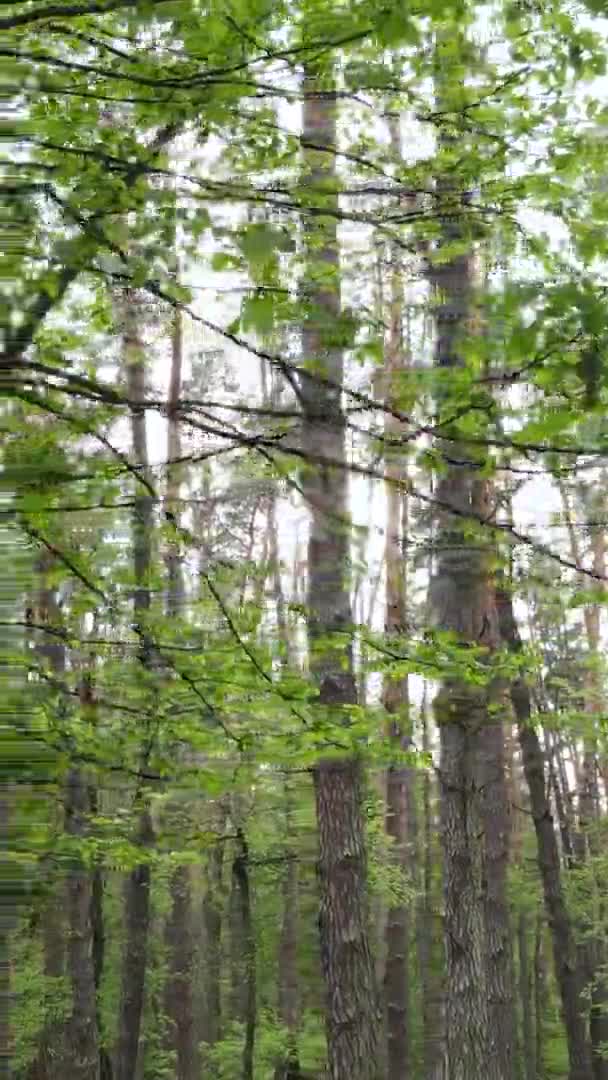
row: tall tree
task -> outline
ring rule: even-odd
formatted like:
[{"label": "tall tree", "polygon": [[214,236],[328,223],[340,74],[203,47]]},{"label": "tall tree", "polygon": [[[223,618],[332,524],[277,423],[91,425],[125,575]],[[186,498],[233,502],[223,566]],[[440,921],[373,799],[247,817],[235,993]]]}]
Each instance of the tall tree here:
[{"label": "tall tree", "polygon": [[[347,474],[345,470],[345,424],[342,406],[343,356],[339,343],[340,304],[339,257],[335,213],[337,195],[336,152],[336,105],[318,70],[310,66],[305,72],[302,136],[303,167],[302,188],[327,212],[306,218],[304,241],[308,260],[304,286],[303,367],[314,370],[299,377],[299,393],[303,415],[303,439],[313,458],[303,471],[302,489],[310,511],[307,608],[311,671],[318,684],[318,707],[336,722],[349,724],[349,708],[357,704],[351,645],[352,617],[349,584],[350,542]],[[313,770],[319,841],[320,931],[321,959],[327,994],[328,1067],[330,1080],[371,1080],[376,1074],[378,1023],[375,979],[367,926],[367,865],[363,805],[362,761],[356,753],[322,758]]]},{"label": "tall tree", "polygon": [[[120,305],[125,374],[131,408],[132,453],[136,487],[133,509],[133,557],[134,579],[133,605],[134,629],[137,636],[142,679],[145,686],[152,666],[152,645],[145,617],[150,609],[150,575],[152,567],[153,496],[151,487],[146,430],[146,416],[143,404],[146,394],[146,357],[141,325],[142,311],[136,294],[129,289],[124,292]],[[153,842],[154,832],[146,790],[137,792],[137,820],[135,844],[141,851],[141,860],[127,875],[124,890],[125,945],[121,981],[118,1036],[116,1055],[116,1080],[131,1080],[136,1074],[144,1000],[148,939],[150,924],[150,865],[145,851]],[[151,747],[149,734],[142,748],[141,760],[144,773]]]}]

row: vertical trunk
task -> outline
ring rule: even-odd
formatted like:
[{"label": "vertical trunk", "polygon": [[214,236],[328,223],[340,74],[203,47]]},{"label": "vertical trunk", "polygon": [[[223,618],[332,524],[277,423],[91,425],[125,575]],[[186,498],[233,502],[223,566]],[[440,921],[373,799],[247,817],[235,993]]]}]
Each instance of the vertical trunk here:
[{"label": "vertical trunk", "polygon": [[[423,850],[422,889],[417,914],[418,963],[421,982],[422,1008],[423,1080],[444,1080],[445,1070],[444,994],[435,947],[436,929],[441,925],[438,911],[440,898],[436,896],[433,875],[436,853],[434,841],[434,826],[432,800],[432,782],[430,770],[425,769],[422,779]],[[422,751],[428,753],[430,749],[427,708],[425,699],[422,706]]]},{"label": "vertical trunk", "polygon": [[188,866],[180,866],[173,872],[170,885],[171,909],[165,930],[165,938],[168,954],[168,975],[165,990],[165,1011],[169,1021],[171,1047],[176,1049],[175,1080],[194,1080],[198,1075],[195,1046],[192,982],[193,944],[191,929],[192,920],[190,871]]},{"label": "vertical trunk", "polygon": [[240,958],[240,968],[243,987],[242,1003],[245,1032],[242,1060],[242,1080],[253,1080],[255,1038],[257,1017],[256,994],[256,959],[255,938],[252,918],[248,847],[242,828],[237,828],[238,846],[232,864],[233,890],[238,903],[242,950]]},{"label": "vertical trunk", "polygon": [[[198,1074],[192,982],[194,943],[192,931],[191,877],[188,865],[175,867],[170,883],[171,909],[166,926],[165,939],[168,952],[168,979],[164,994],[165,1010],[169,1022],[168,1039],[169,1048],[176,1050],[176,1080],[194,1080]],[[165,558],[167,571],[167,616],[175,621],[181,618],[185,594],[178,529],[180,520],[180,477],[181,437],[179,417],[183,361],[182,315],[176,310],[173,317],[171,348],[171,365],[167,406],[168,424],[167,454],[168,466],[164,509],[167,520],[175,525],[175,534],[169,542]]]},{"label": "vertical trunk", "polygon": [[[572,922],[566,904],[561,877],[561,865],[545,777],[544,757],[537,733],[533,726],[529,688],[521,677],[512,684],[511,695],[519,730],[519,739],[537,841],[538,862],[543,888],[545,906],[552,934],[555,969],[560,995],[568,1045],[569,1061],[569,1080],[592,1080],[591,1056],[584,1017],[585,971],[581,970]],[[518,630],[513,614],[511,597],[506,590],[500,589],[498,607],[502,639],[514,653],[521,648]],[[537,1056],[537,1068],[542,1066]]]},{"label": "vertical trunk", "polygon": [[[150,920],[150,866],[145,857],[145,849],[153,840],[152,819],[143,796],[135,842],[142,847],[142,860],[127,876],[124,893],[125,943],[122,968],[116,1064],[116,1080],[133,1080],[136,1074],[144,998],[148,936]],[[150,606],[149,577],[151,566],[151,549],[153,522],[153,499],[141,482],[136,482],[133,522],[133,559],[135,584],[133,597],[134,627],[139,639],[139,655],[144,671],[151,666],[151,648],[145,618]],[[124,359],[129,398],[135,403],[145,400],[145,355],[138,322],[140,314],[136,294],[126,289],[122,306]],[[133,460],[139,471],[140,479],[149,484],[149,476],[145,411],[134,404],[131,410]]]},{"label": "vertical trunk", "polygon": [[[441,793],[447,966],[446,1013],[448,1072],[451,1080],[511,1079],[513,1066],[513,1008],[505,882],[508,834],[501,724],[490,710],[490,691],[453,678],[446,680],[435,704],[441,739]],[[490,546],[482,538],[472,539],[467,534],[466,519],[492,519],[490,482],[479,478],[475,470],[449,461],[437,484],[437,501],[440,508],[436,544],[436,568],[431,593],[438,628],[456,634],[461,642],[494,650],[498,642]],[[472,329],[473,254],[462,254],[432,265],[430,276],[437,296],[435,365],[440,370],[462,367],[461,337]],[[449,178],[436,185],[443,202],[442,244],[462,241],[466,201]],[[451,441],[448,456],[466,461],[475,456],[474,448]],[[456,425],[450,434],[458,437]]]},{"label": "vertical trunk", "polygon": [[[388,410],[385,415],[385,468],[387,509],[385,554],[386,574],[386,600],[385,633],[391,637],[400,637],[407,631],[407,563],[404,546],[407,530],[408,505],[406,491],[407,469],[402,447],[398,451],[394,446],[402,433],[402,426]],[[409,912],[405,900],[389,906],[386,918],[385,934],[386,956],[383,988],[386,1031],[387,1080],[400,1080],[410,1072],[409,969]],[[412,774],[410,768],[398,764],[389,766],[386,778],[386,832],[391,841],[392,858],[400,870],[405,871],[409,854],[408,835],[414,832],[411,816],[414,806]],[[390,410],[399,394],[399,377],[407,365],[402,329],[403,309],[403,285],[397,260],[398,252],[394,248],[392,255],[389,325],[387,341],[384,396]],[[399,680],[386,680],[383,693],[383,704],[390,717],[387,734],[398,752],[410,746],[408,681],[406,676]],[[400,152],[399,122],[393,120],[391,127],[392,146]]]},{"label": "vertical trunk", "polygon": [[533,1013],[531,987],[531,976],[528,952],[528,920],[526,914],[523,910],[519,916],[518,927],[519,990],[522,1024],[523,1077],[527,1080],[537,1080],[537,1072],[533,1023]]},{"label": "vertical trunk", "polygon": [[484,848],[486,959],[491,1052],[497,1059],[497,1077],[512,1080],[514,1074],[516,1032],[510,918],[507,896],[507,879],[510,839],[510,804],[505,777],[504,734],[502,724],[490,721],[480,735],[480,750],[482,794],[482,816],[484,831]]},{"label": "vertical trunk", "polygon": [[[348,569],[350,558],[347,476],[339,464],[345,460],[344,418],[341,399],[343,360],[341,350],[330,343],[340,315],[338,250],[335,218],[316,216],[306,222],[306,237],[309,265],[304,289],[308,310],[303,330],[304,362],[327,379],[302,374],[299,389],[303,412],[304,444],[316,456],[338,462],[337,469],[317,462],[305,468],[301,484],[311,512],[308,552],[308,627],[311,671],[319,684],[318,709],[335,723],[348,723],[349,707],[357,703],[351,647],[343,648],[352,626]],[[377,1009],[373,963],[368,939],[366,850],[362,796],[362,765],[355,755],[322,759],[313,770],[319,842],[320,928],[321,960],[327,995],[328,1072],[330,1080],[369,1080],[376,1075]],[[304,79],[303,148],[306,172],[303,182],[315,187],[315,202],[325,202],[330,212],[336,206],[335,185],[336,105],[329,95],[319,96],[317,74],[309,69]]]},{"label": "vertical trunk", "polygon": [[206,873],[206,888],[203,903],[203,920],[205,931],[206,959],[205,966],[205,1001],[203,1041],[212,1046],[221,1039],[221,953],[222,931],[222,887],[224,848],[222,842],[218,842],[209,852]]},{"label": "vertical trunk", "polygon": [[[590,982],[590,1033],[594,1080],[608,1080],[608,975],[606,968],[608,954],[605,931],[605,883],[597,878],[598,837],[597,832],[600,810],[597,752],[597,735],[604,709],[602,681],[599,667],[601,644],[601,603],[592,603],[584,607],[584,619],[588,653],[588,663],[584,675],[584,708],[587,718],[584,741],[583,763],[579,791],[579,814],[581,837],[580,851],[583,859],[590,857],[594,888],[594,903],[591,915],[592,926],[587,945],[588,975]],[[606,567],[605,536],[603,525],[591,526],[591,550],[593,570],[599,581],[605,577]],[[581,555],[565,485],[561,485],[561,490],[573,561],[581,566]],[[594,500],[587,499],[585,508],[590,518],[594,517]],[[604,500],[600,495],[600,508]]]},{"label": "vertical trunk", "polygon": [[[124,890],[124,907],[125,939],[122,967],[118,1042],[116,1056],[116,1080],[133,1080],[136,1074],[145,987],[146,957],[150,919],[150,868],[144,854],[143,861],[128,874]],[[142,855],[153,839],[152,825],[148,811],[141,810],[136,842],[142,849]]]}]

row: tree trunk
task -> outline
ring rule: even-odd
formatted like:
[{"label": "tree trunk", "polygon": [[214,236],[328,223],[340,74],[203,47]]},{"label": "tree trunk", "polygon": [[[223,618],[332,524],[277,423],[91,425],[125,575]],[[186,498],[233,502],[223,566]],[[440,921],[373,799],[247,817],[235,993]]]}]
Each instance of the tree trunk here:
[{"label": "tree trunk", "polygon": [[222,888],[224,845],[220,841],[209,850],[206,878],[206,888],[203,903],[203,921],[205,929],[206,959],[205,966],[205,1001],[203,1041],[212,1046],[221,1039],[221,949],[222,927]]},{"label": "tree trunk", "polygon": [[256,983],[256,949],[251,906],[251,895],[249,875],[249,856],[248,847],[243,830],[239,826],[237,830],[238,838],[238,848],[232,862],[233,890],[239,905],[242,950],[240,959],[241,965],[241,979],[243,983],[243,1019],[245,1027],[245,1036],[242,1059],[242,1080],[253,1080],[255,1038],[257,1018]]},{"label": "tree trunk", "polygon": [[196,1056],[192,987],[194,942],[192,932],[191,887],[189,866],[179,866],[172,874],[170,887],[171,899],[171,909],[165,930],[165,939],[168,955],[168,975],[165,987],[165,1011],[169,1021],[171,1047],[176,1049],[175,1080],[196,1080],[199,1074]]},{"label": "tree trunk", "polygon": [[[340,316],[339,263],[335,218],[318,216],[307,219],[305,240],[309,262],[304,289],[308,309],[303,328],[303,364],[314,363],[315,375],[302,374],[298,384],[303,413],[303,442],[314,458],[303,470],[302,486],[311,514],[308,550],[308,629],[311,672],[318,682],[317,710],[335,724],[349,723],[349,709],[357,700],[350,644],[343,646],[351,633],[352,617],[348,576],[350,553],[347,476],[341,465],[345,459],[344,418],[341,401],[343,374],[342,351],[331,342]],[[377,1073],[378,1016],[373,963],[369,945],[367,919],[367,866],[362,794],[362,764],[355,755],[321,759],[313,770],[319,844],[320,928],[321,960],[327,995],[326,1025],[329,1080],[371,1080]],[[303,184],[315,187],[315,201],[326,201],[329,211],[336,206],[335,185],[336,105],[329,95],[319,96],[318,74],[310,69],[305,75],[302,144],[305,166]],[[328,459],[337,463],[336,469],[322,463]]]},{"label": "tree trunk", "polygon": [[[116,1063],[116,1080],[135,1080],[144,1000],[150,908],[150,867],[145,858],[145,849],[152,843],[154,836],[152,822],[144,794],[135,840],[142,848],[142,861],[127,876],[124,893],[125,915],[125,942],[122,973]],[[138,467],[140,479],[136,483],[133,519],[133,559],[135,586],[133,596],[134,628],[139,638],[139,657],[144,671],[152,667],[152,649],[145,618],[150,606],[149,576],[152,558],[153,498],[142,482],[150,484],[147,447],[145,411],[132,404],[131,411],[132,444],[134,464]],[[138,323],[140,313],[136,295],[130,290],[125,290],[124,301],[121,305],[125,371],[129,397],[133,403],[145,400],[145,354]],[[146,764],[149,747],[142,751],[142,766]]]},{"label": "tree trunk", "polygon": [[[192,980],[193,976],[194,942],[192,930],[191,879],[190,868],[186,865],[176,867],[170,881],[171,910],[165,929],[165,939],[168,955],[168,980],[164,991],[165,1010],[169,1023],[168,1046],[176,1051],[176,1080],[195,1080],[199,1073],[195,1030]],[[180,459],[182,454],[179,409],[182,383],[183,351],[182,318],[180,310],[176,310],[173,315],[171,347],[171,365],[167,406],[168,426],[167,453],[168,468],[164,506],[165,518],[175,526],[175,535],[170,539],[165,556],[167,572],[167,588],[166,611],[169,619],[178,620],[182,617],[185,591],[181,560],[179,527],[180,523]],[[166,813],[170,816],[173,809],[170,805]]]},{"label": "tree trunk", "polygon": [[482,816],[484,831],[484,853],[486,958],[491,1053],[497,1060],[496,1077],[512,1080],[515,1068],[515,1051],[516,1035],[510,916],[507,898],[507,878],[511,828],[509,799],[505,776],[504,737],[503,724],[490,720],[480,734],[480,753],[482,793]]},{"label": "tree trunk", "polygon": [[[446,679],[434,705],[441,738],[441,792],[447,968],[446,1011],[448,1074],[451,1080],[510,1080],[512,1073],[512,1009],[508,927],[504,891],[506,828],[504,821],[504,766],[501,749],[502,729],[489,709],[489,691],[456,678]],[[489,521],[492,515],[490,482],[479,477],[475,469],[459,463],[475,457],[475,449],[459,442],[457,425],[452,426],[450,448],[439,446],[449,459],[437,485],[438,521],[436,540],[436,570],[430,589],[437,627],[456,635],[461,642],[493,651],[498,642],[490,543],[467,535],[467,519]],[[473,254],[461,254],[431,266],[430,279],[437,296],[435,365],[438,370],[462,367],[460,339],[472,330]],[[437,190],[445,201],[446,213],[442,220],[442,245],[462,241],[462,218],[466,202],[451,178],[438,181]],[[493,806],[491,791],[498,800]]]},{"label": "tree trunk", "polygon": [[[585,974],[580,965],[572,922],[567,908],[562,884],[560,859],[545,777],[545,761],[537,733],[533,726],[529,688],[521,676],[512,683],[511,692],[513,706],[518,723],[518,734],[536,834],[539,870],[543,886],[544,900],[552,935],[555,969],[561,1000],[569,1052],[569,1080],[592,1080],[591,1053],[584,1020],[585,1004],[584,1000]],[[511,597],[504,588],[498,592],[498,607],[502,640],[516,653],[522,648],[513,612]],[[537,1068],[542,1066],[537,1056]]]},{"label": "tree trunk", "polygon": [[[407,467],[403,447],[393,448],[403,433],[401,423],[392,415],[400,389],[399,377],[408,366],[402,327],[404,301],[402,280],[398,262],[398,250],[394,248],[392,254],[389,324],[386,352],[384,397],[388,407],[385,417],[385,486],[387,503],[385,556],[386,574],[386,599],[385,632],[389,638],[401,638],[407,631],[407,562],[404,545],[407,536],[408,510],[406,487]],[[386,1035],[387,1080],[402,1080],[411,1070],[409,979],[409,914],[407,902],[403,901],[389,905],[386,916],[385,935],[384,1003]],[[414,808],[413,779],[410,768],[397,763],[387,768],[385,828],[391,843],[391,857],[402,873],[408,868],[410,854],[408,840],[414,832],[414,824],[411,819]],[[398,680],[386,678],[383,693],[383,705],[389,715],[387,735],[398,752],[411,747],[408,680],[406,676]],[[391,126],[392,147],[400,153],[399,121],[393,120]]]},{"label": "tree trunk", "polygon": [[[432,801],[432,775],[430,769],[425,769],[422,779],[423,852],[422,889],[417,911],[417,949],[422,1001],[423,1080],[445,1080],[445,1039],[444,1022],[445,1000],[442,978],[443,962],[440,967],[435,943],[441,931],[440,897],[436,892],[433,871],[437,852],[434,840],[435,825]],[[430,752],[426,692],[421,711],[422,719],[422,748],[425,753]]]}]

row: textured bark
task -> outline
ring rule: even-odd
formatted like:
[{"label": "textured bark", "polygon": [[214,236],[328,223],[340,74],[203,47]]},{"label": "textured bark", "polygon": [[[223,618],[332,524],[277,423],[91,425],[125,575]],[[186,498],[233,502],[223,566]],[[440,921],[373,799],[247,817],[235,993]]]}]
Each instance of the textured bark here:
[{"label": "textured bark", "polygon": [[510,811],[508,792],[505,779],[504,734],[502,724],[489,721],[480,733],[480,773],[482,788],[482,817],[484,832],[484,861],[486,964],[490,1034],[490,1054],[497,1061],[496,1075],[507,1080],[514,1076],[516,1035],[510,916],[507,898],[507,876],[509,859]]},{"label": "textured bark", "polygon": [[169,1045],[176,1050],[175,1080],[196,1080],[199,1075],[195,1035],[192,984],[193,975],[194,943],[192,931],[192,915],[190,871],[188,866],[180,866],[173,872],[170,885],[171,909],[165,929],[165,940],[168,956],[168,973],[165,988],[165,1010],[169,1023]]},{"label": "textured bark", "polygon": [[[435,702],[435,712],[441,736],[441,792],[447,970],[446,995],[447,1060],[449,1080],[510,1080],[512,1075],[513,1009],[504,881],[506,831],[497,807],[504,807],[504,767],[501,751],[502,730],[489,711],[488,691],[455,679],[447,679]],[[437,501],[440,508],[436,538],[436,569],[430,593],[438,628],[456,634],[460,641],[493,650],[497,643],[497,625],[489,543],[468,538],[463,523],[467,518],[491,520],[492,502],[489,482],[480,478],[474,469],[449,461],[437,484]],[[473,329],[473,255],[463,254],[432,266],[429,274],[437,297],[435,366],[439,369],[462,367],[461,338]],[[462,218],[466,201],[451,182],[443,179],[436,185],[442,199],[442,244],[462,240]],[[470,460],[476,450],[450,442],[448,459]]]},{"label": "textured bark", "polygon": [[[532,712],[529,688],[522,677],[512,683],[511,694],[513,706],[518,722],[519,739],[537,841],[538,862],[543,888],[545,906],[551,930],[556,977],[560,993],[569,1052],[569,1080],[592,1080],[591,1054],[584,1017],[585,971],[581,969],[572,922],[566,904],[561,876],[561,865],[545,777],[545,761],[537,733],[532,724]],[[512,651],[517,652],[521,647],[518,629],[513,615],[512,600],[507,591],[501,589],[498,595],[501,637]],[[537,1055],[537,1068],[542,1065]]]},{"label": "textured bark", "polygon": [[[150,867],[145,858],[145,850],[153,840],[152,819],[143,799],[135,841],[142,849],[142,860],[127,876],[124,892],[125,943],[122,968],[116,1064],[116,1080],[132,1080],[136,1076],[145,987],[148,935],[150,923]],[[133,596],[134,627],[139,639],[139,656],[144,669],[152,667],[151,644],[145,621],[150,605],[149,577],[153,523],[153,499],[141,482],[136,482],[132,530],[133,540],[133,562],[135,585]],[[140,314],[136,294],[126,289],[122,308],[124,360],[129,398],[134,403],[145,400],[145,353],[138,322]],[[148,460],[145,411],[134,404],[131,409],[132,459],[140,471],[141,480],[150,482]],[[146,748],[141,755],[145,765]]]},{"label": "textured bark", "polygon": [[[311,515],[308,551],[308,628],[311,672],[319,685],[318,708],[335,722],[348,722],[348,707],[357,701],[350,647],[343,647],[352,625],[348,570],[350,556],[347,479],[344,469],[328,467],[318,459],[345,460],[344,417],[341,404],[343,361],[341,350],[331,342],[340,313],[338,252],[335,218],[318,216],[307,219],[306,242],[309,262],[304,288],[308,309],[303,328],[303,363],[312,361],[326,380],[302,374],[298,389],[303,411],[303,444],[318,460],[303,470],[302,485]],[[319,844],[320,928],[321,960],[327,995],[328,1073],[330,1080],[371,1080],[377,1073],[378,1016],[373,963],[368,939],[366,850],[362,801],[362,768],[355,756],[323,759],[313,769]],[[304,81],[303,149],[305,168],[303,182],[325,190],[321,197],[331,210],[335,197],[327,193],[335,183],[336,101],[317,95],[316,72],[308,71]]]},{"label": "textured bark", "polygon": [[[584,708],[587,718],[584,740],[583,762],[579,784],[579,809],[580,841],[579,850],[581,861],[591,860],[589,871],[593,877],[593,908],[590,914],[590,925],[586,947],[590,993],[590,1013],[589,1018],[594,1080],[608,1080],[608,951],[605,930],[605,881],[598,878],[598,825],[600,818],[599,775],[597,752],[598,735],[605,706],[599,662],[601,654],[601,603],[589,603],[583,609],[588,655],[588,662],[583,678]],[[606,571],[605,532],[603,526],[595,526],[591,532],[592,569],[598,580],[604,579]],[[569,535],[572,559],[578,566],[583,564],[566,488],[562,483],[561,492]],[[597,499],[583,499],[587,515],[591,520],[598,512],[600,517],[604,508],[605,496],[603,492]]]}]

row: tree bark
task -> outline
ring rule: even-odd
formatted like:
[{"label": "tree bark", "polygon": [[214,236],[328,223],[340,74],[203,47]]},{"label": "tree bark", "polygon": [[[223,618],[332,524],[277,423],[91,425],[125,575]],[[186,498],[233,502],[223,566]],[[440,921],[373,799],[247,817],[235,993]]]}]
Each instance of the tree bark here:
[{"label": "tree bark", "polygon": [[[398,251],[394,247],[392,254],[388,335],[386,353],[384,397],[388,407],[385,414],[386,540],[385,548],[386,588],[385,632],[389,638],[402,638],[407,630],[407,561],[405,549],[408,522],[407,483],[407,466],[402,446],[397,451],[392,447],[403,433],[401,423],[394,417],[400,386],[399,380],[408,364],[402,329],[404,300],[402,279],[398,264]],[[406,900],[389,905],[386,915],[385,936],[384,1004],[386,1035],[387,1080],[402,1080],[411,1070],[409,967],[410,918]],[[410,862],[409,838],[416,832],[412,819],[414,808],[413,778],[411,769],[401,764],[392,764],[387,768],[385,828],[391,843],[391,857],[401,872],[405,872]],[[386,735],[398,752],[411,747],[408,680],[406,676],[398,680],[386,679],[383,691],[383,705],[389,715]],[[392,120],[391,139],[394,150],[400,153],[399,121]]]},{"label": "tree bark", "polygon": [[[304,289],[307,311],[302,334],[304,365],[314,362],[316,375],[301,374],[298,390],[303,412],[303,442],[318,461],[304,467],[301,485],[311,513],[308,552],[308,629],[311,674],[316,678],[319,691],[317,707],[332,723],[348,723],[349,707],[357,703],[351,646],[343,647],[351,632],[352,618],[348,573],[350,558],[347,479],[341,464],[345,458],[344,418],[341,402],[343,371],[342,350],[334,344],[340,316],[339,263],[335,218],[319,216],[307,220],[306,242],[308,265]],[[329,1080],[371,1080],[377,1073],[378,1016],[374,972],[367,927],[367,866],[362,794],[362,765],[356,755],[320,759],[313,772],[318,827],[320,904],[319,924],[322,968],[327,996],[326,1029]],[[330,211],[335,205],[336,104],[328,95],[318,96],[320,73],[309,69],[305,75],[302,144],[305,166],[304,185],[315,187],[315,200],[326,201]],[[337,469],[322,463],[319,458],[337,461]]]},{"label": "tree bark", "polygon": [[[511,697],[518,724],[518,732],[525,776],[528,787],[537,843],[538,864],[543,887],[545,907],[551,930],[556,977],[559,989],[568,1045],[569,1063],[569,1080],[592,1080],[591,1052],[584,1019],[585,1007],[584,997],[585,974],[580,965],[572,922],[566,904],[562,883],[559,853],[545,777],[545,761],[538,736],[533,726],[530,693],[524,678],[520,677],[512,683]],[[498,609],[502,639],[515,654],[522,648],[513,612],[512,600],[506,589],[500,588],[498,595]],[[537,1056],[537,1068],[542,1065]]]},{"label": "tree bark", "polygon": [[[135,841],[142,849],[142,860],[127,876],[124,893],[125,919],[125,945],[122,971],[116,1063],[116,1080],[133,1080],[136,1074],[145,990],[148,936],[150,921],[150,867],[145,857],[145,849],[152,843],[154,836],[152,820],[143,795]],[[145,618],[150,606],[149,576],[152,558],[153,498],[140,481],[136,481],[133,520],[133,561],[135,585],[133,596],[134,628],[139,638],[139,656],[144,672],[152,667],[152,649]],[[130,290],[126,290],[121,308],[125,371],[129,397],[133,403],[145,400],[146,385],[144,348],[138,323],[140,313],[136,295]],[[140,479],[150,484],[145,411],[132,404],[131,411],[133,461],[140,471]],[[144,747],[141,760],[144,765],[149,748]]]},{"label": "tree bark", "polygon": [[192,914],[190,870],[188,866],[179,866],[172,874],[170,887],[171,899],[171,909],[165,930],[165,939],[168,955],[168,974],[165,989],[165,1012],[169,1021],[170,1035],[169,1044],[176,1049],[175,1080],[196,1080],[199,1074],[196,1050],[192,988],[194,945],[192,930]]},{"label": "tree bark", "polygon": [[[456,678],[446,679],[434,705],[441,738],[441,793],[447,969],[446,1012],[448,1074],[451,1080],[511,1080],[513,1067],[513,1006],[505,884],[505,849],[507,830],[504,820],[504,765],[501,748],[502,728],[489,709],[489,690]],[[463,643],[493,651],[497,644],[497,626],[490,546],[485,540],[468,538],[466,521],[492,519],[490,483],[460,461],[470,461],[476,449],[458,442],[458,429],[454,424],[445,468],[437,483],[438,520],[435,546],[436,568],[430,591],[437,627],[454,634]],[[472,330],[473,300],[473,254],[462,254],[430,266],[430,280],[437,296],[435,365],[438,370],[462,367],[461,336]],[[456,190],[453,178],[439,180],[437,187],[442,199],[442,244],[462,241],[462,217],[467,199]]]},{"label": "tree bark", "polygon": [[238,838],[238,848],[233,859],[232,868],[234,891],[239,903],[240,924],[242,931],[241,976],[244,988],[243,999],[245,1035],[242,1058],[242,1080],[254,1080],[254,1056],[257,1019],[256,954],[255,937],[252,918],[251,895],[249,872],[249,853],[246,838],[240,826],[237,830]]},{"label": "tree bark", "polygon": [[[205,931],[206,957],[205,968],[205,1000],[203,1041],[212,1046],[220,1040],[222,1029],[221,988],[222,891],[224,847],[223,842],[219,842],[209,850],[206,877],[206,888],[203,903],[203,920]],[[223,827],[225,814],[221,818]]]}]

